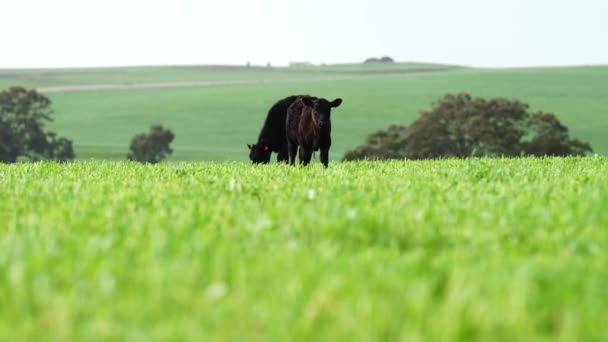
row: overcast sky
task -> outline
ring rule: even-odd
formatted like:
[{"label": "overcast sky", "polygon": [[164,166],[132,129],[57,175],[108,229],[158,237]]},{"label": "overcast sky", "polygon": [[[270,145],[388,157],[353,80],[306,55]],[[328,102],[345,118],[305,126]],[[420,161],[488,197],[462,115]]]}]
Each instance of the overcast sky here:
[{"label": "overcast sky", "polygon": [[0,0],[0,68],[192,64],[263,64],[284,65],[291,61],[303,61],[333,63],[359,62],[370,56],[388,55],[400,61],[420,61],[494,67],[551,65],[608,64],[608,0],[261,0]]}]

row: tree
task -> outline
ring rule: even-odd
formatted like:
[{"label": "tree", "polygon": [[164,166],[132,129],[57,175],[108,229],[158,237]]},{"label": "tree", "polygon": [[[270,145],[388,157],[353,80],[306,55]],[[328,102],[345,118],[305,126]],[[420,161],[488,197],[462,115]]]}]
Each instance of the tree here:
[{"label": "tree", "polygon": [[516,100],[472,98],[469,94],[460,93],[456,95],[448,94],[435,103],[430,111],[423,112],[419,119],[412,124],[408,133],[408,158],[417,159],[445,157],[488,156],[512,156],[519,155],[521,150],[520,141],[524,133],[515,123],[526,119],[528,106]]},{"label": "tree", "polygon": [[[19,157],[24,157],[32,161],[43,159],[55,159],[65,161],[73,159],[74,155],[71,141],[65,138],[58,138],[54,132],[44,132],[45,124],[52,121],[51,101],[44,95],[39,93],[35,90],[30,90],[20,87],[13,87],[0,92],[0,162],[15,163]],[[64,149],[58,159],[56,151]]]},{"label": "tree", "polygon": [[361,159],[378,160],[401,159],[406,158],[406,151],[405,133],[407,130],[407,126],[391,125],[387,129],[374,132],[367,136],[364,144],[352,150],[346,152],[342,160],[357,160]]},{"label": "tree", "polygon": [[380,62],[387,63],[394,63],[394,61],[391,57],[387,56],[384,56],[380,58]]},{"label": "tree", "polygon": [[127,155],[127,159],[130,160],[147,163],[157,163],[173,152],[169,145],[173,140],[175,136],[169,129],[165,129],[160,125],[152,125],[148,134],[144,133],[139,134],[133,137],[131,141],[130,150],[131,152]]},{"label": "tree", "polygon": [[384,56],[380,58],[373,57],[367,58],[364,62],[364,64],[377,63],[394,63],[394,59],[388,56]]},{"label": "tree", "polygon": [[47,134],[48,147],[47,145],[47,153],[50,158],[57,161],[66,161],[73,160],[75,156],[73,148],[72,141],[69,140],[63,137],[57,137],[56,133],[51,132]]},{"label": "tree", "polygon": [[[550,155],[555,156],[584,155],[593,151],[587,142],[569,138],[568,131],[553,114],[541,112],[529,114],[528,105],[517,100],[472,98],[468,93],[460,94],[448,94],[433,104],[431,110],[422,112],[421,116],[408,127],[402,127],[397,133],[392,125],[388,130],[372,133],[364,144],[345,154],[343,160],[362,159],[422,159],[446,157],[507,156],[531,155],[538,156]],[[374,141],[373,137],[383,137],[382,141]]]},{"label": "tree", "polygon": [[538,112],[533,114],[530,118],[529,122],[534,134],[530,141],[523,142],[523,147],[525,154],[538,156],[547,155],[555,156],[572,155],[584,155],[592,152],[591,144],[575,139],[568,138],[568,128],[562,125],[554,114]]}]

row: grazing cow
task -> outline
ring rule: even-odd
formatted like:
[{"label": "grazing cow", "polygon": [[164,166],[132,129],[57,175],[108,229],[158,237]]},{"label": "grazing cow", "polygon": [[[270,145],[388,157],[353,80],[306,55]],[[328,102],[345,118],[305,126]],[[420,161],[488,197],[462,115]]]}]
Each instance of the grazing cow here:
[{"label": "grazing cow", "polygon": [[310,162],[313,151],[320,150],[320,160],[326,168],[328,165],[329,151],[331,144],[331,121],[330,119],[331,109],[337,107],[342,103],[342,99],[338,98],[331,102],[322,98],[315,99],[302,97],[294,101],[287,111],[286,126],[289,161],[292,166],[295,162],[296,153],[299,146],[299,157],[300,163],[306,165]]},{"label": "grazing cow", "polygon": [[250,151],[249,156],[253,163],[269,163],[272,152],[278,152],[277,161],[279,162],[283,161],[288,162],[288,157],[285,128],[287,110],[292,103],[297,99],[301,97],[305,98],[316,99],[317,98],[307,95],[293,95],[277,101],[269,110],[263,126],[260,132],[257,143],[247,145]]}]

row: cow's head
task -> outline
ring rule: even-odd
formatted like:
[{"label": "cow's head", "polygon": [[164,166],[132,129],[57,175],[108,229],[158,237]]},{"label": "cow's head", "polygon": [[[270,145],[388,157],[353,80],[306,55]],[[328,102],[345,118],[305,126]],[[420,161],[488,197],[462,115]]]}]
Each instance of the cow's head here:
[{"label": "cow's head", "polygon": [[254,163],[269,163],[271,155],[271,151],[269,146],[266,142],[262,140],[256,144],[247,145],[250,151],[249,156],[250,160]]},{"label": "cow's head", "polygon": [[323,98],[314,99],[308,98],[302,98],[302,100],[306,106],[312,107],[313,109],[314,120],[315,120],[318,126],[322,127],[326,125],[330,122],[331,109],[337,107],[342,103],[342,99],[338,98],[332,101],[331,102]]}]

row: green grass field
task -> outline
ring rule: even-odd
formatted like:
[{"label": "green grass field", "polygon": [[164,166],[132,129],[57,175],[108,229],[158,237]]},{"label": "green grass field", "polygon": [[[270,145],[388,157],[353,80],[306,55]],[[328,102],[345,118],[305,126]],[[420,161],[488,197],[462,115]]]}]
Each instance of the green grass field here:
[{"label": "green grass field", "polygon": [[[608,310],[608,135],[608,67],[489,70],[412,63],[391,65],[349,65],[282,68],[199,67],[153,67],[53,70],[0,70],[0,88],[19,84],[47,91],[57,112],[50,128],[74,140],[78,162],[69,164],[41,163],[0,164],[0,340],[247,340],[302,341],[455,340],[514,341],[530,340],[597,341],[607,339],[604,327]],[[572,136],[589,141],[599,155],[582,158],[536,158],[336,163],[344,151],[358,145],[368,133],[394,123],[408,124],[443,93],[463,91],[477,96],[518,98],[530,104],[532,109],[553,112],[571,129]],[[254,142],[271,103],[296,92],[345,100],[333,113],[333,142],[330,167],[324,170],[317,161],[307,168],[248,164],[246,144]],[[170,164],[150,165],[123,162],[131,137],[158,122],[176,132]],[[57,92],[56,86],[134,85],[208,81],[233,82],[160,88]]]},{"label": "green grass field", "polygon": [[[245,163],[171,163],[156,165],[94,161],[60,165],[52,163],[0,165],[0,340],[231,340],[374,341],[383,340],[598,341],[606,339],[605,324],[608,313],[608,159],[604,157],[531,159],[487,159],[390,162],[333,163],[325,170],[317,163],[305,168],[274,164],[256,167]],[[181,91],[198,99],[203,91]],[[117,99],[119,94],[96,94]]]},{"label": "green grass field", "polygon": [[56,119],[51,128],[74,140],[76,153],[79,158],[125,159],[131,136],[148,129],[151,124],[160,123],[172,129],[175,133],[173,161],[187,160],[242,161],[247,159],[246,144],[255,141],[268,109],[276,100],[290,94],[307,93],[328,98],[342,97],[345,103],[333,113],[333,143],[330,159],[340,159],[344,151],[360,144],[368,133],[395,123],[408,124],[418,116],[420,110],[429,108],[432,102],[447,92],[469,92],[476,96],[517,98],[530,104],[532,109],[554,112],[570,129],[573,136],[589,141],[598,154],[608,155],[608,67],[593,67],[493,70],[471,69],[439,65],[405,63],[392,65],[350,65],[282,68],[204,67],[161,67],[49,70],[0,70],[0,87],[18,84],[35,87],[86,85],[127,85],[164,82],[229,81],[265,82],[258,84],[233,84],[179,88],[50,93],[56,112]]}]

